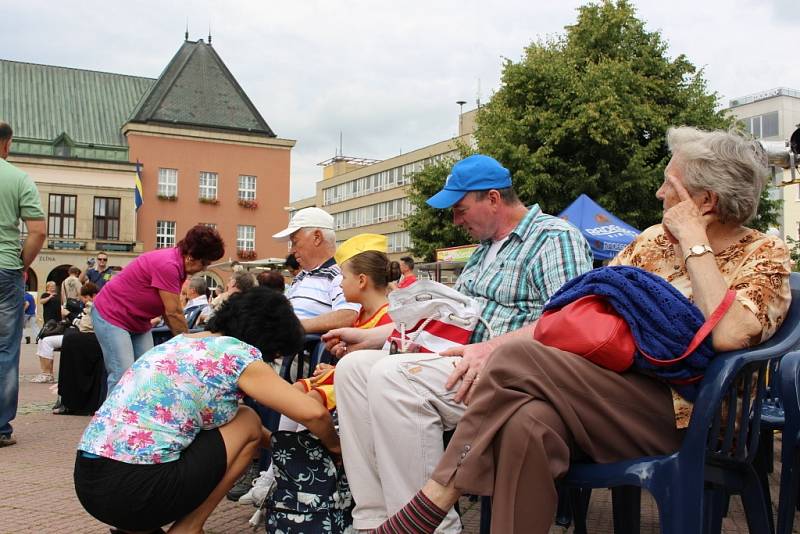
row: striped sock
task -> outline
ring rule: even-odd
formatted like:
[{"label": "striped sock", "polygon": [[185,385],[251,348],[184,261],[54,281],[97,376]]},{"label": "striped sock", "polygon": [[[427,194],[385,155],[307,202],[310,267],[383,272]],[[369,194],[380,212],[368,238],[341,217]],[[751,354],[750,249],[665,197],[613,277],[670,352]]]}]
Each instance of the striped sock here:
[{"label": "striped sock", "polygon": [[447,512],[442,510],[431,501],[420,490],[408,504],[376,529],[371,532],[375,534],[433,534],[436,529],[446,516]]}]

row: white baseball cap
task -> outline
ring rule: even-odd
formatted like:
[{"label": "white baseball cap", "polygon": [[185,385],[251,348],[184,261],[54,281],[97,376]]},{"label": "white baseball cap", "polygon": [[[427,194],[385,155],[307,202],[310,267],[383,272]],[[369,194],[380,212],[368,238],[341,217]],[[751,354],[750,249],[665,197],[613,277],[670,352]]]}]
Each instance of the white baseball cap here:
[{"label": "white baseball cap", "polygon": [[309,207],[297,211],[292,218],[287,228],[271,236],[277,240],[286,241],[293,233],[302,228],[316,228],[329,229],[333,230],[334,226],[334,218],[324,210],[316,207]]}]

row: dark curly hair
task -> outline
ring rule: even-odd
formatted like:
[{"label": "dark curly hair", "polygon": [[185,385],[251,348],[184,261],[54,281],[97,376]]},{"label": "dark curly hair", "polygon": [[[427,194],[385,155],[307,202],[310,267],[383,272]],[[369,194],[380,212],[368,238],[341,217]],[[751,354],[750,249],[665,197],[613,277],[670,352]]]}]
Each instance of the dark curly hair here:
[{"label": "dark curly hair", "polygon": [[304,329],[284,295],[266,287],[255,287],[245,292],[232,294],[215,312],[209,322],[208,329],[212,332],[234,337],[261,350],[263,360],[269,362],[280,356],[295,354],[302,350],[304,339]]},{"label": "dark curly hair", "polygon": [[224,242],[217,230],[209,226],[201,225],[196,225],[189,230],[183,239],[177,243],[177,247],[183,256],[190,256],[197,260],[215,261],[223,257],[224,253]]}]

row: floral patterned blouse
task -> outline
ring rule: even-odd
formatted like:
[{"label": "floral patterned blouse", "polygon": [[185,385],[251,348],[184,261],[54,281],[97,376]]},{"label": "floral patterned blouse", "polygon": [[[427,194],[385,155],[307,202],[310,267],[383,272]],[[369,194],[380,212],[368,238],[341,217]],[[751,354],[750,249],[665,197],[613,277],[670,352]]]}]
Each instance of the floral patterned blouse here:
[{"label": "floral patterned blouse", "polygon": [[216,428],[227,423],[235,416],[242,394],[237,385],[239,377],[248,365],[262,358],[259,350],[234,338],[225,336],[212,336],[194,338],[178,335],[167,342],[157,346],[142,356],[128,369],[102,406],[93,417],[78,446],[79,450],[131,464],[155,464],[177,460],[183,450],[189,446],[200,431]]},{"label": "floral patterned blouse", "polygon": [[[717,265],[729,288],[736,290],[737,301],[754,313],[762,325],[761,342],[770,338],[782,323],[791,301],[791,295],[789,283],[790,265],[789,252],[781,239],[750,229],[739,241],[720,251],[714,251]],[[662,277],[692,301],[691,283],[682,257],[676,255],[674,245],[667,239],[661,224],[647,229],[613,259],[610,264],[639,267]],[[673,401],[678,429],[687,427],[691,414],[692,404],[673,391]]]}]

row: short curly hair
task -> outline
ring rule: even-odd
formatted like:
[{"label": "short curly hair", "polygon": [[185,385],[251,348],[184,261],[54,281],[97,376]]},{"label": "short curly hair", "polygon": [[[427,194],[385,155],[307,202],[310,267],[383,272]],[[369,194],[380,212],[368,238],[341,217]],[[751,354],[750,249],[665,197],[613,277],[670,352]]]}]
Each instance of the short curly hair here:
[{"label": "short curly hair", "polygon": [[212,332],[218,333],[236,338],[261,350],[263,360],[269,362],[281,356],[296,354],[303,348],[304,330],[287,299],[280,293],[265,287],[255,287],[245,292],[232,294],[215,312],[209,322],[208,329]]},{"label": "short curly hair", "polygon": [[196,225],[189,230],[183,239],[178,242],[176,246],[180,251],[183,256],[190,256],[197,260],[217,261],[224,256],[224,242],[217,230],[209,226],[203,225]]}]

